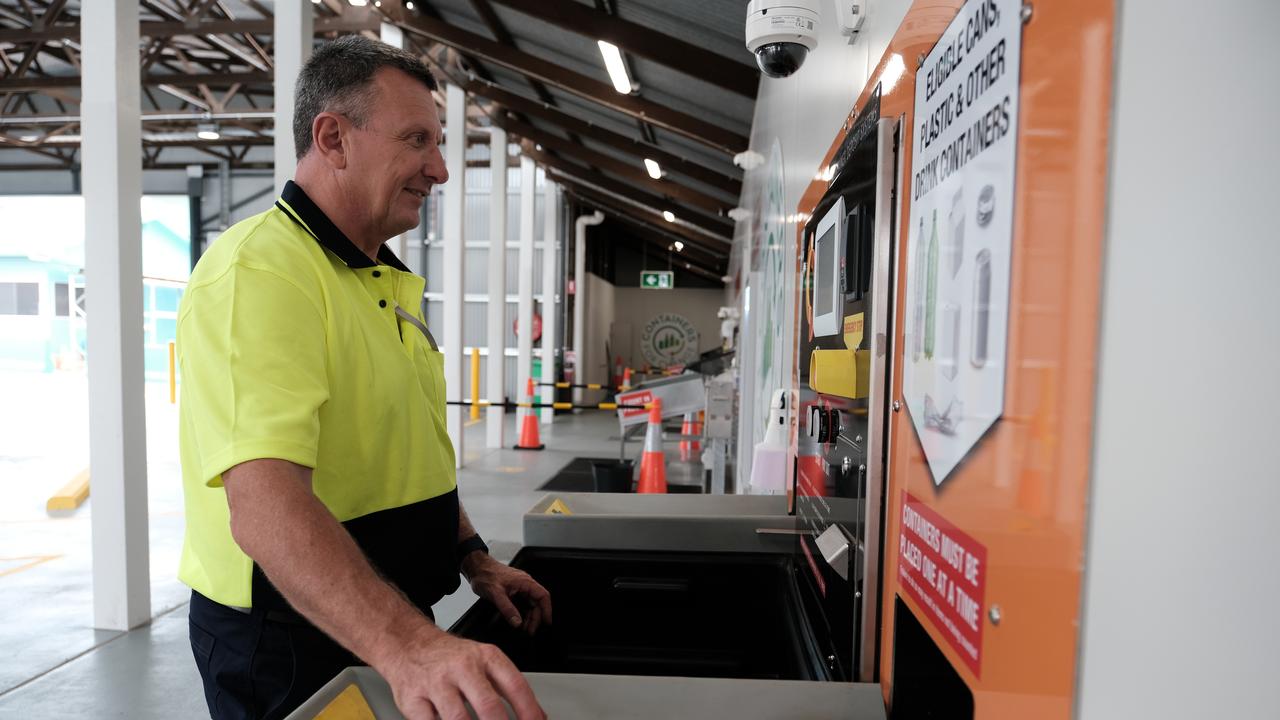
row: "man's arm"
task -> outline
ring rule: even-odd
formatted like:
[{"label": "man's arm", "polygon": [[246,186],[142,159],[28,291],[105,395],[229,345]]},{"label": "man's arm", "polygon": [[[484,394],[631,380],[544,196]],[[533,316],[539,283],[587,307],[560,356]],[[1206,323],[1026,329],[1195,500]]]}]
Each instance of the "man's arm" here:
[{"label": "man's arm", "polygon": [[[541,625],[551,623],[551,602],[549,592],[526,573],[508,566],[494,559],[486,553],[476,550],[461,559],[461,569],[476,595],[490,601],[502,616],[514,627],[524,626],[526,632],[531,635],[535,634]],[[459,543],[477,534],[464,509],[459,503]],[[527,622],[512,600],[517,598],[528,610]]]},{"label": "man's arm", "polygon": [[285,461],[264,459],[239,464],[222,474],[231,514],[231,532],[239,547],[259,565],[292,606],[333,639],[378,670],[392,686],[397,704],[407,718],[465,718],[464,698],[483,720],[499,720],[508,717],[500,699],[504,696],[522,720],[545,717],[523,676],[497,648],[453,637],[435,626],[392,586],[379,577],[345,529],[312,492],[310,469]]}]

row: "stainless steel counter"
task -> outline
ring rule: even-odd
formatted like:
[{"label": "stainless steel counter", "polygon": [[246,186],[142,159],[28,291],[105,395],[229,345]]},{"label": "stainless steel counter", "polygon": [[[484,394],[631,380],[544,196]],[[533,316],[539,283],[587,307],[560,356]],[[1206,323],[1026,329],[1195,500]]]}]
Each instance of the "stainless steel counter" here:
[{"label": "stainless steel counter", "polygon": [[[525,675],[548,716],[557,720],[650,720],[654,718],[734,718],[738,720],[882,720],[886,717],[879,684],[824,683],[816,682],[529,673]],[[348,686],[356,683],[377,720],[402,720],[402,715],[396,710],[387,684],[370,668],[348,668],[288,718],[291,720],[311,720]]]}]

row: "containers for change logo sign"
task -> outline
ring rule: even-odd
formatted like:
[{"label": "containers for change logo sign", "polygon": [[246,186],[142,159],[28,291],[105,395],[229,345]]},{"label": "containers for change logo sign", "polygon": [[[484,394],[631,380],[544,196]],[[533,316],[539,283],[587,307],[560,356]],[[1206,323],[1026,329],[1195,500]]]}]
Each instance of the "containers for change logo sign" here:
[{"label": "containers for change logo sign", "polygon": [[645,359],[649,364],[661,367],[691,363],[698,358],[699,333],[686,317],[672,313],[663,313],[650,320],[645,326],[641,340],[642,350]]}]

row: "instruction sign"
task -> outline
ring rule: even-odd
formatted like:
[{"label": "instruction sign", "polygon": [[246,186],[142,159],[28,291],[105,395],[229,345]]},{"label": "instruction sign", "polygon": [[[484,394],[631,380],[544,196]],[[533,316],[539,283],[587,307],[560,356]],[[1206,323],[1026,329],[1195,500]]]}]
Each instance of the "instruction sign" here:
[{"label": "instruction sign", "polygon": [[986,549],[925,504],[904,491],[904,498],[899,539],[898,575],[902,586],[921,608],[976,676],[980,675],[986,568]]},{"label": "instruction sign", "polygon": [[907,251],[908,255],[906,352],[904,395],[936,485],[940,485],[1003,412],[1010,264],[1018,123],[1022,0],[971,0],[964,5],[916,74]]},{"label": "instruction sign", "polygon": [[673,271],[641,271],[641,288],[648,289],[670,289],[674,288],[674,276]]}]

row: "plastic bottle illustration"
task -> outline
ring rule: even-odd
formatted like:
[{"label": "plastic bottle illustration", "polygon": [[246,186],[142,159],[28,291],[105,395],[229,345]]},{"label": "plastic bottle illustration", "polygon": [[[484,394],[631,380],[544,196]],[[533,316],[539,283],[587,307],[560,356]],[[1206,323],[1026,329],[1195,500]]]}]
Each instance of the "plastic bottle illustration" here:
[{"label": "plastic bottle illustration", "polygon": [[939,242],[937,228],[937,213],[936,208],[932,214],[930,238],[928,251],[925,318],[924,347],[924,358],[931,360],[934,356],[937,294],[937,276],[939,257]]},{"label": "plastic bottle illustration", "polygon": [[914,289],[912,334],[912,361],[919,361],[923,347],[924,317],[924,297],[925,291],[924,284],[927,240],[924,233],[924,220],[922,215],[919,225],[919,231],[913,240],[915,248],[912,283]]}]

